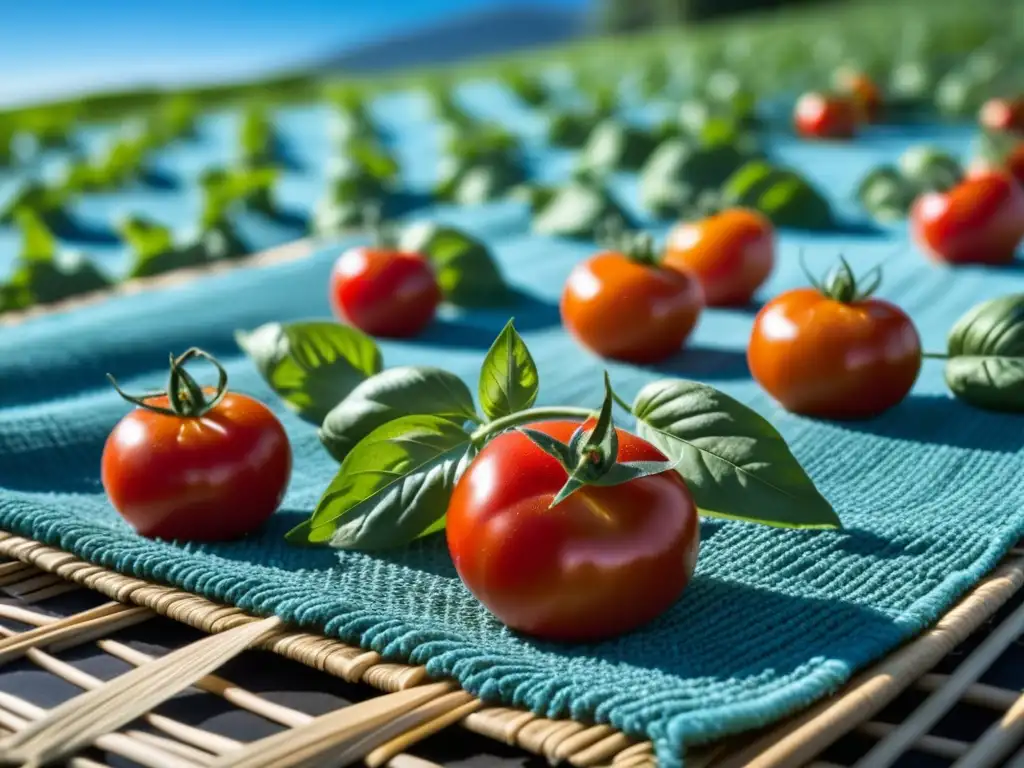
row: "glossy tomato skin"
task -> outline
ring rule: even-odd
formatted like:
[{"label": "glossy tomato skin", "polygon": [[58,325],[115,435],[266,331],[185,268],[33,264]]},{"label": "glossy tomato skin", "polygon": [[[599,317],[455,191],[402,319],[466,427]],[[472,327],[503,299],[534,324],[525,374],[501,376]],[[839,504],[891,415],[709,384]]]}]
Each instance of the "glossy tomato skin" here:
[{"label": "glossy tomato skin", "polygon": [[[217,541],[235,539],[257,529],[280,505],[290,478],[292,459],[288,438],[280,422],[265,405],[245,395],[229,392],[211,411],[201,417],[177,417],[137,408],[124,417],[109,434],[103,451],[101,471],[103,485],[113,506],[139,534],[147,537],[187,541]],[[167,397],[155,397],[146,402],[167,408]]]},{"label": "glossy tomato skin", "polygon": [[983,128],[996,132],[1009,132],[1024,133],[1024,99],[1012,99],[994,98],[985,102],[980,109],[978,119]]},{"label": "glossy tomato skin", "polygon": [[911,211],[911,226],[914,237],[921,248],[935,260],[952,264],[978,264],[1001,265],[1011,263],[1024,233],[1024,190],[1006,171],[996,170],[973,173],[959,184],[948,191],[926,193],[916,200]]},{"label": "glossy tomato skin", "polygon": [[748,364],[753,377],[763,389],[789,411],[808,416],[839,420],[872,418],[900,403],[911,390],[919,373],[922,357],[920,338],[912,321],[901,309],[881,299],[871,298],[846,304],[829,298],[812,288],[800,288],[783,293],[764,306],[756,316],[748,349]]},{"label": "glossy tomato skin", "polygon": [[396,338],[406,338],[418,335],[432,320],[443,296],[430,264],[421,255],[383,248],[355,247],[343,253],[335,263],[330,280],[330,297],[333,310],[338,318],[374,336]]},{"label": "glossy tomato skin", "polygon": [[600,253],[577,265],[570,274],[561,296],[560,309],[564,326],[584,346],[604,357],[642,364],[664,360],[677,352],[695,327],[704,304],[700,283],[695,277],[687,273],[637,262],[618,252],[609,251]]},{"label": "glossy tomato skin", "polygon": [[[677,600],[693,574],[699,547],[699,523],[693,499],[679,475],[671,471],[610,487],[586,486],[549,510],[549,504],[566,479],[565,469],[522,434],[513,430],[499,435],[485,446],[456,484],[447,513],[447,541],[453,561],[462,581],[487,609],[510,628],[545,639],[559,641],[599,640],[625,633],[656,618]],[[637,436],[618,430],[620,461],[665,460],[659,450]],[[569,421],[548,421],[529,425],[566,443],[579,424]]]},{"label": "glossy tomato skin", "polygon": [[728,209],[699,221],[679,223],[669,234],[662,266],[687,271],[696,276],[701,283],[706,304],[710,306],[736,306],[748,304],[756,291],[771,274],[775,260],[775,233],[771,222],[759,212],[747,209]]},{"label": "glossy tomato skin", "polygon": [[794,118],[795,128],[799,134],[807,138],[826,139],[849,139],[855,135],[858,121],[858,108],[856,102],[849,97],[812,92],[799,97],[795,107]]}]

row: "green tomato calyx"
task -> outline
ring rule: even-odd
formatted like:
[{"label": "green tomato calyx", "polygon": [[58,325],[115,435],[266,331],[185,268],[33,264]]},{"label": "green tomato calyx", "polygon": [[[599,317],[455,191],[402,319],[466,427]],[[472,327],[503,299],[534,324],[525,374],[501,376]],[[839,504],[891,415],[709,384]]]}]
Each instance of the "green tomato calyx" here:
[{"label": "green tomato calyx", "polygon": [[543,432],[520,426],[517,430],[530,439],[536,446],[558,460],[567,473],[567,481],[554,497],[549,507],[554,507],[576,491],[588,485],[610,486],[675,469],[676,461],[652,461],[618,462],[618,436],[613,422],[612,409],[618,399],[612,390],[607,371],[605,377],[605,397],[594,427],[587,429],[582,425],[575,430],[568,443],[564,443]]},{"label": "green tomato calyx", "polygon": [[[141,408],[167,416],[182,418],[201,418],[215,408],[222,400],[227,393],[228,376],[223,366],[210,354],[200,349],[193,347],[177,357],[170,355],[170,371],[166,390],[140,395],[131,395],[122,390],[113,376],[108,373],[107,378],[119,395],[127,401]],[[197,358],[204,359],[215,367],[218,373],[218,381],[212,396],[208,396],[184,366],[187,362]],[[169,407],[156,405],[151,401],[159,397],[168,397]]]},{"label": "green tomato calyx", "polygon": [[856,303],[867,299],[872,296],[881,284],[882,280],[881,266],[876,266],[859,278],[856,277],[850,265],[843,256],[839,256],[839,263],[831,269],[824,279],[818,279],[808,270],[801,251],[800,264],[812,286],[823,295],[835,301],[846,304]]},{"label": "green tomato calyx", "polygon": [[647,233],[628,231],[622,219],[617,216],[612,216],[602,221],[597,230],[597,236],[596,241],[599,246],[607,250],[621,253],[632,261],[649,266],[657,266],[660,262],[660,257],[655,247],[653,236]]}]

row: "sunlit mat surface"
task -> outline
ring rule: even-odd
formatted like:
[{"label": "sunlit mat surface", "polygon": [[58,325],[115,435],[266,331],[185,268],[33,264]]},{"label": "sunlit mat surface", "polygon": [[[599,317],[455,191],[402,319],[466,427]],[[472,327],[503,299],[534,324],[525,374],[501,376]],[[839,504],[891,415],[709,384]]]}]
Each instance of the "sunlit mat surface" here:
[{"label": "sunlit mat surface", "polygon": [[[263,614],[272,613],[400,659],[426,664],[431,674],[455,676],[471,692],[550,715],[602,722],[654,739],[666,765],[679,761],[684,745],[769,722],[833,690],[851,673],[932,621],[1024,533],[1023,420],[968,408],[946,395],[940,363],[927,363],[911,397],[897,409],[875,421],[843,426],[789,416],[773,405],[749,378],[743,356],[753,311],[708,311],[685,353],[656,370],[604,363],[581,351],[560,327],[556,300],[567,273],[593,246],[531,235],[525,207],[505,202],[474,209],[445,209],[437,215],[482,237],[494,250],[508,278],[526,296],[517,308],[443,316],[418,342],[382,344],[386,365],[443,363],[474,385],[481,357],[511,313],[541,369],[541,404],[598,404],[604,366],[620,392],[630,398],[645,382],[665,375],[698,378],[725,389],[773,420],[844,520],[843,532],[804,533],[705,520],[697,577],[674,609],[644,630],[605,644],[557,647],[518,637],[491,618],[459,583],[440,536],[383,556],[290,548],[280,537],[309,513],[337,467],[318,445],[314,428],[284,411],[234,344],[233,333],[269,321],[328,315],[325,282],[337,246],[304,261],[212,277],[186,287],[118,299],[68,315],[43,318],[0,332],[0,526],[143,578],[165,582]],[[292,437],[296,460],[290,493],[271,525],[258,537],[232,545],[176,547],[137,539],[106,504],[99,481],[99,459],[106,433],[127,409],[102,378],[110,370],[134,390],[162,386],[168,353],[199,344],[225,361],[235,387],[265,399],[279,412]],[[1024,289],[1024,271],[946,270],[927,264],[907,240],[903,227],[872,232],[860,224],[830,235],[782,234],[780,267],[761,296],[804,283],[796,258],[802,247],[813,269],[826,270],[841,251],[858,271],[885,262],[884,296],[901,304],[917,322],[927,349],[941,349],[950,324],[980,299]],[[967,147],[968,131],[875,130],[850,147],[806,145],[782,138],[769,147],[824,186],[844,212],[857,180],[876,162],[894,159],[910,142],[933,141],[961,155]],[[617,188],[632,205],[634,181],[623,176]]]}]

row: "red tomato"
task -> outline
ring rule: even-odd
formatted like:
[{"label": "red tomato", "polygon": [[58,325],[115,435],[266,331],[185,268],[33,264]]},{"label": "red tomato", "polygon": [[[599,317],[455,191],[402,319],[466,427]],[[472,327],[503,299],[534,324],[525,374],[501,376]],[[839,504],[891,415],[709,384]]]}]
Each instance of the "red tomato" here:
[{"label": "red tomato", "polygon": [[690,272],[700,280],[707,306],[732,306],[748,304],[755,292],[769,276],[774,266],[774,230],[770,221],[758,211],[737,208],[726,210],[696,222],[679,223],[669,234],[662,266]]},{"label": "red tomato", "polygon": [[[512,431],[499,435],[485,446],[456,484],[447,512],[447,541],[458,575],[487,609],[510,628],[550,640],[567,641],[599,640],[627,632],[659,616],[677,600],[693,573],[699,548],[699,523],[693,499],[680,476],[672,470],[614,486],[585,486],[549,510],[549,505],[566,480],[565,468],[521,433]],[[619,461],[665,461],[665,456],[647,441],[618,429]],[[579,424],[570,420],[534,423],[529,426],[566,443]]]},{"label": "red tomato", "polygon": [[795,106],[794,122],[798,134],[808,138],[833,139],[848,139],[855,135],[858,118],[858,107],[854,100],[848,97],[812,92],[800,97]]},{"label": "red tomato", "polygon": [[856,419],[873,417],[898,404],[910,391],[918,376],[922,357],[920,339],[912,321],[901,309],[881,299],[869,298],[848,303],[831,298],[812,288],[800,288],[783,293],[765,305],[756,317],[748,347],[748,363],[753,378],[788,411],[804,415],[832,419]]},{"label": "red tomato", "polygon": [[1016,250],[1024,234],[1024,191],[1006,171],[989,171],[973,174],[949,191],[926,193],[916,200],[911,211],[911,224],[914,237],[921,248],[936,260],[953,264],[1008,264],[1014,260]]},{"label": "red tomato", "polygon": [[837,84],[840,92],[851,97],[854,101],[862,118],[868,122],[876,122],[881,112],[883,99],[881,91],[875,82],[865,74],[855,70],[843,69],[837,75]]},{"label": "red tomato", "polygon": [[343,253],[335,263],[331,277],[330,294],[333,310],[336,316],[369,334],[382,337],[405,338],[417,335],[430,323],[442,298],[441,290],[429,262],[419,254],[405,253],[387,248],[355,247]]},{"label": "red tomato", "polygon": [[620,252],[608,251],[600,253],[577,265],[570,274],[563,291],[560,307],[563,324],[579,342],[601,356],[637,363],[654,363],[667,358],[678,351],[697,323],[703,304],[700,284],[696,278],[686,273],[638,261]]},{"label": "red tomato", "polygon": [[986,129],[997,132],[1017,132],[1024,133],[1024,99],[1007,99],[996,98],[986,101],[980,109],[978,119],[980,124]]},{"label": "red tomato", "polygon": [[[258,528],[277,508],[285,492],[291,472],[291,450],[283,426],[265,405],[246,395],[228,392],[214,408],[200,417],[172,416],[138,407],[119,421],[107,439],[102,458],[102,482],[113,506],[140,535],[171,540],[214,541],[237,538]],[[146,399],[148,405],[167,408],[170,402],[165,395]]]}]

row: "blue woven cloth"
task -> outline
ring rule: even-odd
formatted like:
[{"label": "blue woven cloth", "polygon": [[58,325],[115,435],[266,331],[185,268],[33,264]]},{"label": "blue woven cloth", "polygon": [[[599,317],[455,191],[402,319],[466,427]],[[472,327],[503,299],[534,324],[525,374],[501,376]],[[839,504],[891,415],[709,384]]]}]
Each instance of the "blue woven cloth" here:
[{"label": "blue woven cloth", "polygon": [[[119,571],[176,586],[260,614],[274,614],[397,659],[426,664],[431,675],[455,677],[465,688],[490,700],[530,708],[543,715],[604,722],[654,741],[665,765],[680,765],[685,746],[773,721],[833,691],[858,668],[879,657],[933,621],[992,566],[1024,531],[1024,419],[972,410],[947,396],[939,363],[927,363],[909,400],[879,419],[857,424],[831,424],[788,415],[773,404],[748,377],[744,351],[753,312],[712,310],[705,314],[687,350],[656,370],[608,364],[617,390],[630,398],[646,381],[667,375],[696,378],[721,387],[773,420],[845,522],[842,532],[799,532],[706,520],[696,578],[672,610],[641,631],[607,643],[561,647],[529,640],[505,629],[475,602],[454,573],[441,535],[382,556],[288,547],[281,535],[308,515],[337,468],[318,444],[314,428],[282,409],[233,342],[232,332],[270,321],[328,315],[324,280],[341,243],[300,262],[210,277],[192,285],[129,297],[0,331],[0,528],[52,544]],[[231,545],[177,546],[137,538],[106,503],[99,482],[99,462],[105,436],[127,408],[103,379],[108,370],[133,391],[162,385],[168,352],[198,345],[222,358],[237,389],[267,400],[281,416],[293,441],[296,468],[285,503],[261,535]],[[429,212],[478,234],[492,246],[511,281],[530,297],[514,313],[541,371],[540,404],[599,403],[603,362],[579,349],[559,326],[556,300],[572,264],[592,251],[590,246],[530,235],[524,207],[505,202],[473,209]],[[801,247],[814,267],[825,269],[840,251],[860,270],[885,262],[882,295],[901,304],[915,319],[928,349],[941,349],[950,323],[977,301],[1024,288],[1024,271],[949,270],[930,265],[911,246],[902,227],[873,232],[861,226],[825,235],[782,233],[779,267],[761,296],[805,283],[796,262]],[[869,165],[896,156],[908,143],[925,138],[962,153],[967,133],[954,130],[913,134],[878,129],[847,149],[778,139],[773,150],[817,179],[840,203]],[[382,344],[386,365],[443,363],[473,384],[483,353],[509,316],[505,310],[467,314],[446,310],[422,340]],[[618,190],[634,203],[635,180],[622,178]]]}]

